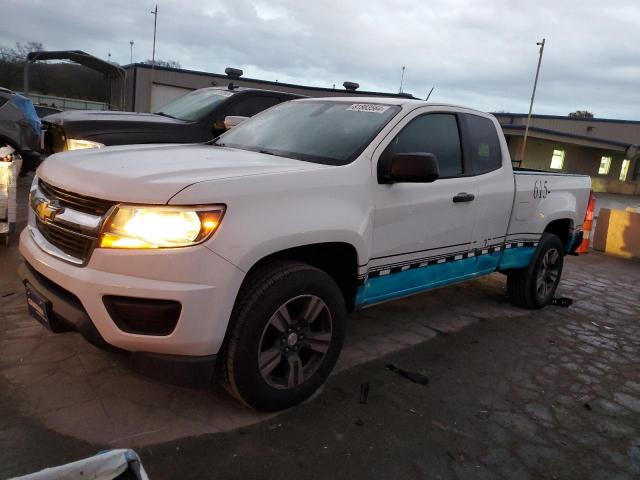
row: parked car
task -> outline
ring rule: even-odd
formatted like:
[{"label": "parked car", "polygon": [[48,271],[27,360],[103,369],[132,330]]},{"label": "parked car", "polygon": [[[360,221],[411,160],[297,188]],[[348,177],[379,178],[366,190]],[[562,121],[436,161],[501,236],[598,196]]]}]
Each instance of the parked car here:
[{"label": "parked car", "polygon": [[22,158],[22,172],[33,170],[40,164],[40,151],[42,136],[42,126],[31,100],[10,90],[0,87],[0,147],[9,146],[17,152]]},{"label": "parked car", "polygon": [[236,87],[231,84],[228,88],[214,87],[195,90],[173,100],[153,113],[145,113],[110,111],[68,111],[46,116],[43,120],[45,131],[45,151],[49,154],[63,151],[116,145],[156,143],[189,143],[204,142],[216,137],[225,131],[224,119],[228,116],[250,117],[270,107],[301,96],[282,92]]},{"label": "parked car", "polygon": [[116,147],[54,155],[42,164],[32,185],[29,225],[21,234],[20,249],[25,261],[20,269],[32,315],[52,331],[78,330],[93,344],[129,353],[139,370],[162,378],[181,374],[210,383],[216,371],[237,398],[256,409],[277,410],[307,399],[328,377],[344,343],[347,312],[498,271],[506,273],[510,301],[534,310],[551,302],[563,269],[563,258],[580,244],[591,183],[588,176],[513,170],[501,127],[492,115],[465,108],[406,99],[335,98],[297,100],[271,108],[229,131],[210,144]]}]

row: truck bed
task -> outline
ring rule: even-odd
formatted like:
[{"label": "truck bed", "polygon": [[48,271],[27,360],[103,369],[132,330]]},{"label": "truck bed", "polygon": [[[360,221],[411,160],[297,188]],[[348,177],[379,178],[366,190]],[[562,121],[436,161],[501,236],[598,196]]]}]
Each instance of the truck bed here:
[{"label": "truck bed", "polygon": [[570,235],[576,235],[581,231],[591,188],[591,178],[587,175],[559,173],[519,168],[514,168],[515,190],[513,212],[507,235],[507,240],[526,240],[535,241],[539,239],[547,226],[554,221],[570,221]]}]

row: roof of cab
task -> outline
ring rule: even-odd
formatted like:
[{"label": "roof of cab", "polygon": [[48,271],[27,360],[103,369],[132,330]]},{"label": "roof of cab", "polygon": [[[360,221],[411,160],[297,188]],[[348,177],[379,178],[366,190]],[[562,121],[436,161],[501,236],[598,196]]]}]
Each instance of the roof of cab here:
[{"label": "roof of cab", "polygon": [[232,89],[228,87],[219,86],[213,87],[205,87],[197,90],[210,90],[221,91],[230,93],[251,92],[267,92],[273,94],[283,95],[302,99],[307,97],[299,94],[280,91],[250,87],[243,87],[234,85]]},{"label": "roof of cab", "polygon": [[460,105],[441,103],[430,103],[420,99],[389,97],[360,97],[346,96],[344,97],[315,97],[297,100],[294,101],[315,101],[319,100],[341,102],[364,103],[372,103],[384,105],[409,106],[451,107],[484,113],[487,113],[479,110]]}]

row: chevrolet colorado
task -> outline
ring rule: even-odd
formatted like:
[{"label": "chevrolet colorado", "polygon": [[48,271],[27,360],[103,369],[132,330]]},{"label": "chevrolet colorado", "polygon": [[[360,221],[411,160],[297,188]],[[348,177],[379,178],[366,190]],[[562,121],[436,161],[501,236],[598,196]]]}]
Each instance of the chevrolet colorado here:
[{"label": "chevrolet colorado", "polygon": [[138,370],[167,379],[189,376],[190,383],[221,378],[231,393],[253,408],[271,410],[289,407],[309,397],[327,379],[343,345],[347,312],[498,271],[508,275],[508,293],[512,302],[534,310],[550,303],[562,273],[563,257],[579,246],[591,185],[589,176],[513,170],[501,128],[493,116],[470,109],[409,99],[335,98],[293,100],[261,113],[209,143],[189,145],[122,146],[52,155],[40,166],[31,188],[29,221],[19,244],[25,262],[20,269],[31,314],[54,332],[76,330],[98,346],[126,352]]}]

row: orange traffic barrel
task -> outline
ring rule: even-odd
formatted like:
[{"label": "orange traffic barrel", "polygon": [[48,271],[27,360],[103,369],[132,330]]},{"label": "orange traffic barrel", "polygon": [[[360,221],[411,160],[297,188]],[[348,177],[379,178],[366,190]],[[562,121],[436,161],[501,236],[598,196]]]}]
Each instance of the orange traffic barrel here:
[{"label": "orange traffic barrel", "polygon": [[583,253],[588,253],[590,245],[590,239],[593,223],[595,211],[596,199],[592,190],[590,194],[587,208],[584,220],[583,229],[583,239],[581,245],[576,249],[576,253],[582,254]]}]

